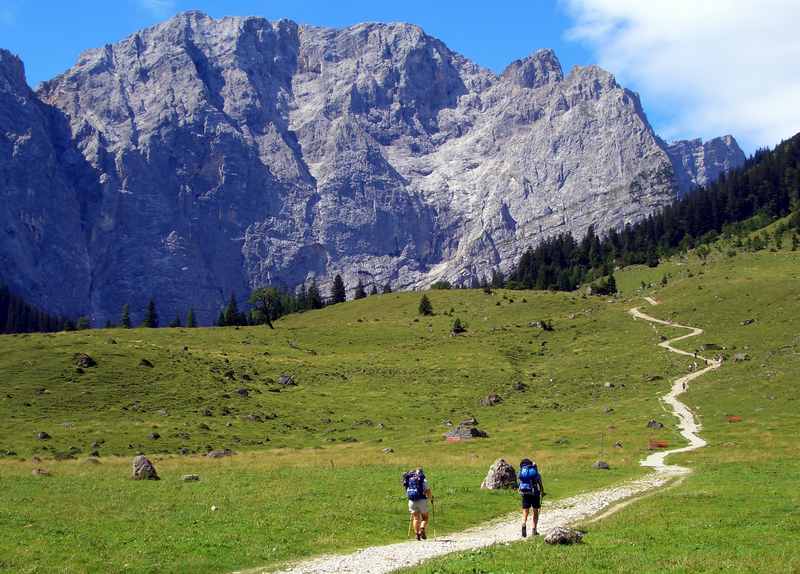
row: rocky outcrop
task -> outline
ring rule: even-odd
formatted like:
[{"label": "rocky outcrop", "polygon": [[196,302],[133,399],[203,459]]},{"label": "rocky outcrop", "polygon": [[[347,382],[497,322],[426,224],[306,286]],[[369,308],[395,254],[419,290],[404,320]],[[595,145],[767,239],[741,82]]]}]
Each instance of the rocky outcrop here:
[{"label": "rocky outcrop", "polygon": [[731,134],[704,142],[699,139],[678,141],[671,144],[666,148],[672,163],[680,193],[684,194],[699,186],[704,186],[714,181],[723,173],[744,163],[746,157]]},{"label": "rocky outcrop", "polygon": [[194,308],[202,323],[211,322],[231,292],[243,298],[251,288],[270,283],[292,288],[315,277],[325,291],[333,274],[341,272],[349,286],[390,283],[396,289],[425,286],[442,279],[458,285],[498,268],[506,272],[528,246],[559,232],[581,234],[592,224],[600,231],[637,221],[673,199],[680,188],[707,182],[742,159],[732,138],[703,148],[701,161],[692,144],[668,147],[652,132],[635,94],[619,86],[612,75],[594,65],[564,73],[553,51],[541,50],[513,63],[499,76],[465,59],[415,26],[404,24],[362,24],[343,29],[317,28],[259,18],[213,18],[190,11],[110,46],[84,52],[75,66],[32,93],[25,84],[20,62],[4,52],[0,88],[0,193],[10,199],[0,210],[4,232],[0,241],[4,280],[34,304],[69,315],[90,314],[96,323],[117,319],[122,304],[130,304],[134,322],[141,319],[149,297],[155,297],[162,317]]},{"label": "rocky outcrop", "polygon": [[514,467],[501,458],[496,460],[490,467],[486,476],[481,485],[481,489],[515,489],[518,487],[516,471]]}]

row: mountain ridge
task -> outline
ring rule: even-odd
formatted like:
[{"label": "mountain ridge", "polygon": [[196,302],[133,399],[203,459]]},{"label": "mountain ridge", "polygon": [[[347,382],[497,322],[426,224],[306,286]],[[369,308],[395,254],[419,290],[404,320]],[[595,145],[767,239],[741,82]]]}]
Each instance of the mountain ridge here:
[{"label": "mountain ridge", "polygon": [[[232,291],[241,296],[255,286],[273,282],[292,288],[315,277],[324,288],[334,273],[342,272],[351,288],[358,281],[414,289],[444,278],[458,285],[494,269],[508,270],[527,247],[556,232],[582,233],[591,224],[601,231],[637,221],[697,185],[702,185],[745,160],[733,137],[666,144],[652,131],[636,94],[619,86],[613,75],[595,66],[575,67],[565,76],[553,50],[539,50],[511,64],[499,75],[478,66],[414,25],[371,23],[335,30],[255,17],[214,19],[189,11],[116,43],[83,52],[73,68],[42,84],[33,97],[59,120],[63,151],[56,160],[72,197],[56,198],[58,205],[76,204],[81,231],[69,227],[64,213],[45,227],[63,230],[53,239],[76,253],[58,255],[60,260],[81,259],[83,267],[57,267],[64,284],[87,297],[83,305],[45,284],[52,269],[30,260],[31,247],[2,239],[0,253],[15,272],[11,286],[40,306],[63,314],[90,314],[97,322],[115,318],[124,302],[139,310],[154,295],[166,317],[194,306],[202,320],[209,323]],[[0,174],[21,168],[11,152],[0,156]],[[9,208],[0,215],[17,226],[27,215]],[[80,168],[60,169],[70,157]],[[50,245],[42,239],[36,248],[46,252]],[[24,133],[22,124],[6,133]]]}]

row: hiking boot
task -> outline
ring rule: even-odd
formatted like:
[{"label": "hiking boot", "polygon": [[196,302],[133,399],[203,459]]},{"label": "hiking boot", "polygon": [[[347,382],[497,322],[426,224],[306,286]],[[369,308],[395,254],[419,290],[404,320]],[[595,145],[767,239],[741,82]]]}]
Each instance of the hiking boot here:
[{"label": "hiking boot", "polygon": [[423,540],[426,540],[427,538],[426,532],[424,530],[422,531],[421,531],[420,535]]},{"label": "hiking boot", "polygon": [[420,533],[416,533],[416,540],[419,541],[421,540],[421,535]]},{"label": "hiking boot", "polygon": [[539,533],[537,529],[534,529],[533,531],[533,535],[535,536],[539,536]]},{"label": "hiking boot", "polygon": [[527,537],[527,529],[526,525],[523,525],[521,531],[522,537],[525,538]]}]

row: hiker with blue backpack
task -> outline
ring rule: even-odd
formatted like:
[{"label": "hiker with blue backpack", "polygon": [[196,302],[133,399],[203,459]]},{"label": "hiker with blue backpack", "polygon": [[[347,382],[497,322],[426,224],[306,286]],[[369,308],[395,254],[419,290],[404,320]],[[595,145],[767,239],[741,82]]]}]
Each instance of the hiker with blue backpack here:
[{"label": "hiker with blue backpack", "polygon": [[523,538],[527,537],[527,519],[532,508],[532,523],[533,527],[532,534],[535,536],[539,534],[537,529],[541,504],[541,498],[545,495],[543,487],[541,475],[538,471],[536,463],[527,458],[520,461],[520,469],[518,477],[522,506],[523,515],[522,534]]},{"label": "hiker with blue backpack", "polygon": [[429,499],[433,504],[433,498],[431,490],[422,468],[421,467],[408,472],[403,475],[403,485],[405,489],[408,500],[408,507],[411,514],[413,526],[417,541],[427,539],[426,530],[429,518],[429,512],[428,503]]}]

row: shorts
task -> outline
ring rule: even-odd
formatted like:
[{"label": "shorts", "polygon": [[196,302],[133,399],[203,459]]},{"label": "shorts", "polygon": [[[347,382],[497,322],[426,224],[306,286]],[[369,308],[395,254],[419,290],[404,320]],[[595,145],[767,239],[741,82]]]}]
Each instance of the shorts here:
[{"label": "shorts", "polygon": [[532,492],[528,492],[522,493],[522,508],[525,509],[533,508],[534,509],[541,509],[541,497],[540,492],[534,491]]},{"label": "shorts", "polygon": [[418,500],[409,500],[408,503],[409,513],[419,513],[426,514],[429,512],[428,507],[428,499],[420,499]]}]

